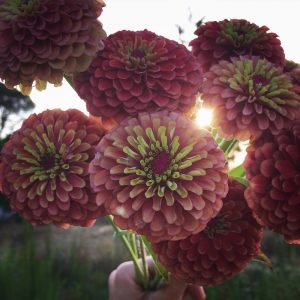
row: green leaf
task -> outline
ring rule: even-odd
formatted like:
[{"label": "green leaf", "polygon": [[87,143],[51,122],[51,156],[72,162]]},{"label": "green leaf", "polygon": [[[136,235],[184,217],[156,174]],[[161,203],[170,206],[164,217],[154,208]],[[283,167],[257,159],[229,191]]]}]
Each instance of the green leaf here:
[{"label": "green leaf", "polygon": [[264,264],[265,265],[270,269],[273,270],[273,266],[272,262],[268,256],[261,250],[260,250],[258,254],[253,258],[253,261],[259,262]]},{"label": "green leaf", "polygon": [[227,156],[228,156],[235,147],[237,145],[238,141],[238,140],[235,139],[231,140],[227,140],[223,139],[219,144],[219,146],[223,151],[226,157]]},{"label": "green leaf", "polygon": [[243,166],[244,165],[240,165],[236,167],[229,171],[229,176],[236,177],[244,177],[245,175],[245,170]]},{"label": "green leaf", "polygon": [[230,177],[246,187],[250,186],[249,185],[249,181],[245,178],[241,177],[230,176]]}]

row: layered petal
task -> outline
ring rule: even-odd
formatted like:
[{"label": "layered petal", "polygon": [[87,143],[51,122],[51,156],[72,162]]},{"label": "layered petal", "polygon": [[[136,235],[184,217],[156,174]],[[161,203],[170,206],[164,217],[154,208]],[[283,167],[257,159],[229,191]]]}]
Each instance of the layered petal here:
[{"label": "layered petal", "polygon": [[75,225],[88,226],[92,225],[97,217],[105,213],[102,206],[98,204],[96,194],[91,191],[88,170],[88,166],[95,153],[95,147],[105,132],[101,123],[94,118],[89,118],[79,111],[74,109],[65,111],[55,109],[32,115],[24,122],[21,128],[13,133],[8,141],[3,147],[1,156],[2,160],[1,167],[3,174],[1,179],[4,193],[9,200],[11,208],[32,224],[39,225],[52,223],[59,226]]},{"label": "layered petal", "polygon": [[101,24],[97,19],[101,14],[104,3],[99,0],[40,0],[20,1],[2,0],[0,6],[0,77],[8,88],[20,85],[22,92],[28,94],[33,84],[39,89],[44,89],[47,82],[58,85],[62,82],[63,75],[85,70],[89,65],[92,59],[103,46],[102,40],[106,37]]},{"label": "layered petal", "polygon": [[205,105],[214,109],[213,123],[219,130],[221,135],[228,139],[237,138],[243,140],[249,139],[252,136],[257,137],[266,131],[270,131],[274,134],[278,133],[280,129],[290,127],[295,119],[299,118],[299,113],[300,97],[294,90],[294,84],[290,77],[281,69],[264,59],[246,56],[246,57],[233,58],[229,61],[221,61],[212,67],[208,72],[204,73],[203,82],[202,98]]},{"label": "layered petal", "polygon": [[124,121],[105,136],[97,146],[95,159],[90,163],[91,185],[99,198],[105,198],[104,208],[114,216],[115,223],[123,229],[128,229],[147,236],[151,241],[170,240],[178,240],[203,230],[212,217],[218,213],[222,206],[222,198],[227,194],[227,172],[224,155],[209,132],[196,126],[196,124],[181,114],[164,111],[151,114],[147,113],[139,114],[137,118],[128,119]]},{"label": "layered petal", "polygon": [[181,280],[190,283],[206,286],[219,284],[239,273],[245,268],[250,260],[257,254],[260,247],[262,232],[261,226],[257,223],[246,203],[244,196],[244,188],[241,184],[229,179],[229,191],[227,195],[223,200],[223,207],[217,216],[208,223],[204,231],[190,236],[185,239],[177,241],[163,241],[152,245],[155,253],[157,254],[160,261],[172,275]]},{"label": "layered petal", "polygon": [[159,110],[168,109],[172,111],[189,112],[194,106],[201,78],[200,68],[198,63],[191,53],[186,47],[176,42],[157,35],[147,30],[134,32],[124,30],[110,35],[104,42],[105,46],[103,51],[100,51],[87,71],[75,76],[75,87],[80,97],[86,101],[87,109],[91,114],[105,118],[113,118],[119,122],[129,116],[134,116],[139,112],[154,112]]},{"label": "layered petal", "polygon": [[252,55],[264,58],[278,66],[284,66],[285,62],[285,55],[280,41],[275,33],[270,33],[268,27],[264,26],[260,27],[243,19],[234,19],[228,20],[218,21],[207,22],[204,24],[199,26],[195,32],[196,38],[190,42],[193,54],[197,57],[203,71],[208,71],[211,66],[217,63],[221,60],[227,60],[233,57],[244,55]]},{"label": "layered petal", "polygon": [[290,130],[281,130],[279,134],[275,136],[270,134],[266,134],[252,142],[247,150],[247,155],[244,164],[246,171],[246,175],[251,185],[247,189],[245,194],[247,202],[258,218],[264,225],[278,233],[282,234],[288,242],[295,243],[300,243],[300,165],[300,122],[296,121]]}]

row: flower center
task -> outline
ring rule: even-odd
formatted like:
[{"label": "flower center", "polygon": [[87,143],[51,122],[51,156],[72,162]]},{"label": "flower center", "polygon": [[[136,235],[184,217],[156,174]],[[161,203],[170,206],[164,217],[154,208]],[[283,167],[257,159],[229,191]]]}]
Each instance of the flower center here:
[{"label": "flower center", "polygon": [[[66,149],[66,145],[62,144],[57,150],[53,142],[51,142],[46,134],[43,134],[41,138],[35,131],[31,131],[31,138],[34,140],[30,141],[28,138],[24,137],[22,141],[24,145],[23,152],[18,153],[17,156],[18,160],[27,162],[28,167],[20,169],[20,175],[29,176],[31,183],[35,181],[42,181],[55,178],[59,176],[61,180],[65,180],[65,171],[69,169],[70,167],[69,163],[63,159],[63,154]],[[32,148],[32,141],[37,146]],[[15,168],[19,168],[18,163],[16,163]],[[27,154],[25,155],[23,154],[24,150]]]},{"label": "flower center", "polygon": [[165,152],[161,152],[156,155],[151,163],[151,167],[153,172],[156,174],[160,174],[166,171],[168,168],[171,161],[171,159],[169,155]]},{"label": "flower center", "polygon": [[[154,45],[150,46],[147,41],[138,36],[134,36],[134,40],[128,40],[121,44],[121,47],[117,51],[121,54],[120,59],[128,68],[133,69],[146,69],[149,64],[151,65],[155,58],[156,54],[153,50]],[[116,46],[119,47],[119,45]]]},{"label": "flower center", "polygon": [[263,85],[267,85],[269,84],[269,80],[264,77],[265,76],[259,75],[254,75],[252,79],[255,86],[256,85],[260,84]]},{"label": "flower center", "polygon": [[230,223],[226,221],[228,215],[223,213],[224,214],[220,214],[209,222],[203,232],[210,238],[214,238],[215,235],[225,233],[230,226]]},{"label": "flower center", "polygon": [[[127,146],[123,147],[123,152],[129,157],[137,162],[137,166],[128,166],[128,162],[127,158],[121,158],[117,159],[118,163],[127,165],[124,169],[124,174],[131,174],[134,178],[130,180],[130,186],[145,185],[145,194],[146,198],[151,198],[156,194],[160,197],[166,196],[167,205],[172,205],[174,198],[168,193],[164,193],[168,190],[175,191],[183,198],[187,197],[188,191],[176,183],[179,180],[193,181],[194,176],[202,176],[206,174],[204,169],[195,167],[190,168],[193,164],[208,156],[206,151],[201,151],[194,155],[189,155],[193,150],[194,144],[189,144],[184,147],[180,147],[179,136],[173,136],[170,140],[168,131],[166,126],[160,126],[154,134],[152,128],[146,128],[144,134],[133,136],[128,136],[127,140],[132,147]],[[131,195],[133,197],[135,192],[134,189]]]},{"label": "flower center", "polygon": [[50,153],[46,153],[41,157],[40,166],[46,170],[51,169],[56,165],[57,161],[54,155],[48,154]]},{"label": "flower center", "polygon": [[244,47],[247,45],[251,44],[256,37],[257,36],[256,27],[254,24],[239,22],[227,22],[229,23],[222,24],[222,28],[221,35],[239,51],[239,54],[243,54],[240,51],[245,50]]},{"label": "flower center", "polygon": [[135,49],[131,54],[132,57],[137,58],[143,58],[145,55],[144,51],[138,50],[140,49]]},{"label": "flower center", "polygon": [[[287,116],[288,112],[287,108],[292,107],[298,107],[297,96],[294,91],[291,90],[292,84],[290,80],[282,73],[281,69],[276,67],[271,63],[263,59],[250,60],[249,58],[244,60],[236,60],[231,64],[227,65],[231,68],[235,68],[235,72],[228,78],[228,82],[231,88],[236,91],[240,96],[236,99],[240,102],[246,101],[250,103],[256,102],[253,108],[260,114],[265,114],[265,107],[268,111],[273,110],[285,117]],[[228,68],[228,72],[233,72]]]},{"label": "flower center", "polygon": [[5,1],[1,1],[4,3],[0,3],[0,17],[10,20],[18,16],[18,15],[27,14],[31,14],[34,10],[34,8],[39,6],[41,4],[41,0],[7,0]]}]

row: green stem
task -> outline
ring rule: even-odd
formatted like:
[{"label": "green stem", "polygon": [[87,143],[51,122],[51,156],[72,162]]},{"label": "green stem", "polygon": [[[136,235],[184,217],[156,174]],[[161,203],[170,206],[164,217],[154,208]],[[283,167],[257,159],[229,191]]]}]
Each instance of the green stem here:
[{"label": "green stem", "polygon": [[236,139],[232,140],[225,152],[225,154],[226,156],[230,154],[231,150],[237,145],[238,141],[239,140]]},{"label": "green stem", "polygon": [[149,286],[149,274],[148,265],[146,259],[146,253],[144,244],[142,239],[139,235],[139,242],[141,257],[142,265],[144,276],[145,282],[146,284],[145,289],[147,290]]},{"label": "green stem", "polygon": [[136,239],[136,235],[134,233],[130,232],[128,232],[128,235],[129,241],[133,250],[137,257],[138,257],[138,253]]},{"label": "green stem", "polygon": [[223,140],[219,145],[220,147],[223,151],[226,156],[228,156],[231,151],[238,142],[238,140],[234,139],[232,140]]},{"label": "green stem", "polygon": [[145,246],[148,252],[151,256],[154,262],[155,270],[156,268],[156,273],[158,273],[166,282],[168,279],[168,273],[165,269],[161,264],[158,259],[156,254],[153,250],[150,243],[149,242],[145,236],[140,236],[141,240],[142,239]]},{"label": "green stem", "polygon": [[134,265],[138,282],[142,284],[145,288],[146,283],[145,282],[145,277],[143,272],[139,264],[137,255],[136,254],[132,248],[130,244],[127,239],[121,231],[115,224],[111,216],[106,216],[105,218],[108,223],[112,226],[116,233],[119,237],[130,254]]}]

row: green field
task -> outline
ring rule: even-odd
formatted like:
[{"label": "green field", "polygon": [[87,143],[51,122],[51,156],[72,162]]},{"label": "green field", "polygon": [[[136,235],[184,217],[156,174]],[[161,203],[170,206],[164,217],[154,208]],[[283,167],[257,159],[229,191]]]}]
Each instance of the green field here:
[{"label": "green field", "polygon": [[[58,259],[58,251],[48,235],[44,234],[43,239],[38,241],[45,249],[43,256],[38,255],[36,250],[38,245],[32,227],[21,223],[22,229],[22,238],[17,244],[12,240],[1,241],[0,266],[0,300],[106,300],[108,295],[107,286],[107,281],[109,270],[93,265],[87,257],[86,262],[79,261],[79,248],[74,246],[71,254],[65,262]],[[207,300],[295,300],[300,299],[300,246],[286,244],[278,236],[268,233],[264,240],[263,249],[272,259],[274,266],[273,270],[269,269],[260,262],[251,262],[247,270],[220,286],[206,288]]]}]

